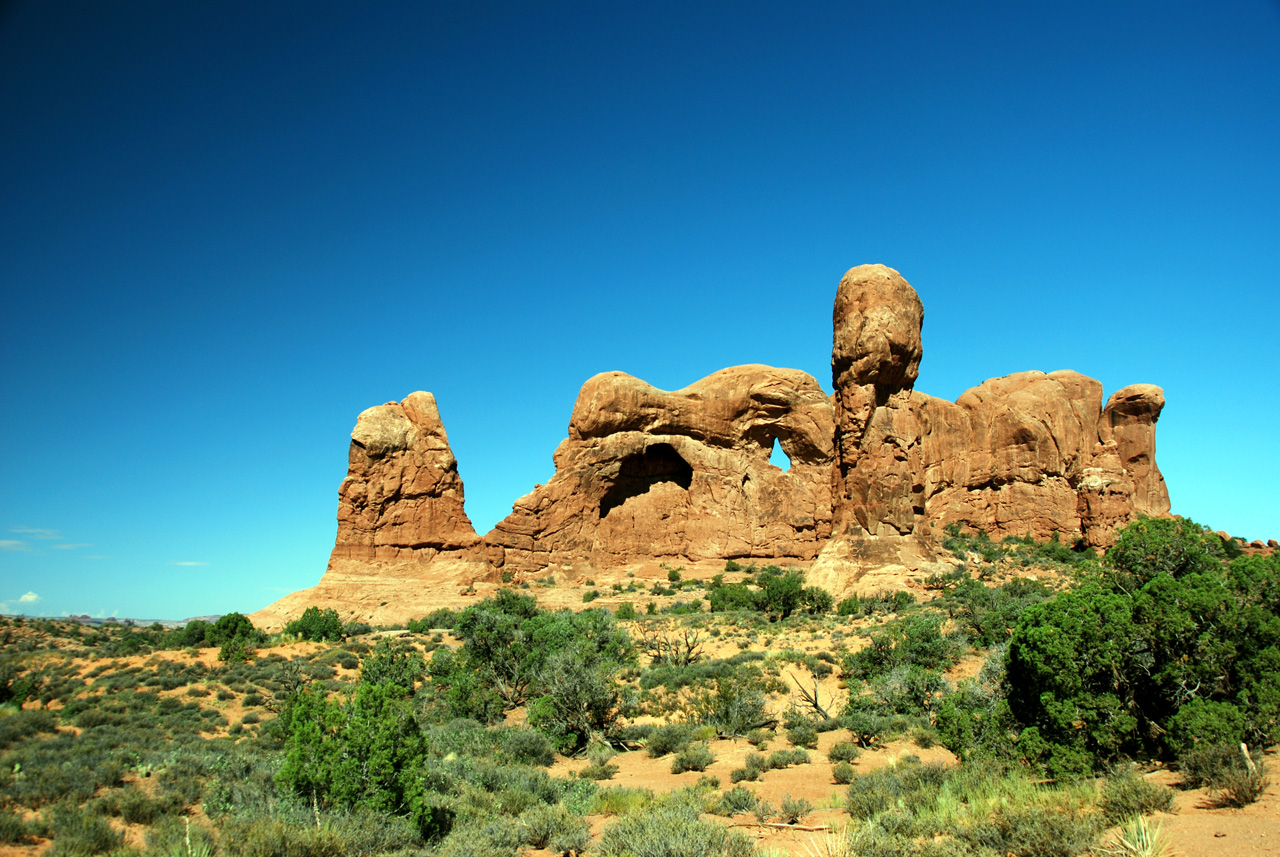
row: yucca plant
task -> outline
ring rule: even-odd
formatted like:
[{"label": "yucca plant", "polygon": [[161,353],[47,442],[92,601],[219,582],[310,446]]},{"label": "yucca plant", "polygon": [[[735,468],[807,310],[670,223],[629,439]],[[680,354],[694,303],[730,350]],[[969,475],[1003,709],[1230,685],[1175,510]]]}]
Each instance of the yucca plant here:
[{"label": "yucca plant", "polygon": [[1167,834],[1159,823],[1149,822],[1144,816],[1135,816],[1123,825],[1115,836],[1104,846],[1103,853],[1117,857],[1169,857],[1172,853],[1172,846]]}]

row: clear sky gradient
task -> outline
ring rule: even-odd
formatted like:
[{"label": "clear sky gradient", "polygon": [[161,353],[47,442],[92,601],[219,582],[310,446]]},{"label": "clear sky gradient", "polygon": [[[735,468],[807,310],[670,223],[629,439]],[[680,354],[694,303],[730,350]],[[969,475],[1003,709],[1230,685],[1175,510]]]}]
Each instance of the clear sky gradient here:
[{"label": "clear sky gradient", "polygon": [[1021,370],[1071,368],[1102,380],[1106,394],[1138,381],[1165,388],[1157,454],[1177,512],[1248,538],[1280,537],[1280,334],[1280,4],[1272,0],[1205,2],[600,3],[94,2],[31,0],[0,5],[0,340],[3,370],[0,472],[0,612],[175,618],[257,608],[320,579],[331,547],[350,431],[360,410],[424,389],[435,393],[466,487],[468,513],[482,534],[551,472],[579,385],[597,371],[622,370],[671,390],[726,366],[755,362],[806,370],[830,390],[831,305],[839,278],[851,265],[879,261],[899,269],[925,301],[924,356],[917,390],[952,399],[985,379]]}]

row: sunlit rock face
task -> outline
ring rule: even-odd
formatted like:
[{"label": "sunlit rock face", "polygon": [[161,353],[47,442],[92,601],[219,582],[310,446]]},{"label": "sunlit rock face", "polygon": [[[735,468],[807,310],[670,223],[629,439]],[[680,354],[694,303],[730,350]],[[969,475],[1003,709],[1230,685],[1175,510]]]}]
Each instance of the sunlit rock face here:
[{"label": "sunlit rock face", "polygon": [[[675,392],[663,391],[622,372],[599,373],[583,385],[569,419],[568,436],[554,453],[555,476],[515,502],[512,513],[481,539],[464,512],[462,483],[433,397],[424,391],[362,412],[351,435],[348,476],[339,488],[338,532],[328,568],[318,587],[293,594],[260,614],[277,618],[303,603],[361,605],[363,619],[416,614],[424,591],[442,582],[467,592],[476,581],[499,582],[555,569],[615,569],[640,560],[691,562],[736,560],[810,564],[810,581],[835,593],[897,586],[937,562],[939,537],[947,525],[984,530],[994,538],[1028,535],[1105,548],[1135,515],[1167,515],[1170,497],[1155,460],[1155,428],[1165,400],[1160,388],[1146,383],[1124,387],[1103,404],[1101,383],[1072,371],[1028,371],[988,380],[949,403],[914,390],[922,357],[923,304],[900,273],[881,264],[850,268],[837,287],[833,312],[832,397],[804,372],[752,364],[724,369]],[[776,443],[791,461],[786,470],[769,463]]]},{"label": "sunlit rock face", "polygon": [[[597,375],[584,384],[570,418],[569,436],[555,453],[556,476],[516,502],[512,513],[484,538],[487,544],[501,548],[507,571],[536,571],[549,565],[585,562],[601,566],[640,558],[812,560],[831,531],[830,468],[832,457],[832,406],[817,382],[804,372],[750,364],[722,370],[679,391],[665,392],[620,371]],[[788,471],[769,463],[775,441],[792,461]]]},{"label": "sunlit rock face", "polygon": [[874,570],[918,568],[936,554],[936,534],[949,523],[984,530],[994,538],[1012,535],[1053,536],[1097,546],[1109,545],[1117,528],[1138,514],[1158,515],[1169,512],[1168,495],[1155,461],[1155,424],[1164,402],[1161,390],[1151,385],[1133,385],[1114,394],[1104,410],[1100,382],[1071,371],[1024,372],[985,381],[952,403],[913,391],[922,355],[923,308],[916,293],[897,271],[878,264],[852,268],[840,282],[835,303],[832,369],[835,394],[834,532],[815,569],[816,577],[838,591]]},{"label": "sunlit rock face", "polygon": [[433,395],[415,391],[403,400],[370,408],[360,414],[351,435],[348,474],[339,487],[338,530],[333,556],[339,557],[388,559],[415,556],[428,558],[438,552],[474,547],[480,541],[464,509],[464,488]]}]

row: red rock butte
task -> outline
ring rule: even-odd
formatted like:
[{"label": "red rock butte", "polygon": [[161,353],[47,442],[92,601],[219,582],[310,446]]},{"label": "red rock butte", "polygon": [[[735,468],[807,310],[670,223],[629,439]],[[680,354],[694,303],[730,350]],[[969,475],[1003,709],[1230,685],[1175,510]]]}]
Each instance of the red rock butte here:
[{"label": "red rock butte", "polygon": [[[433,395],[423,392],[361,412],[351,436],[348,474],[339,488],[338,532],[327,570],[317,586],[287,596],[252,617],[263,627],[277,626],[309,606],[334,607],[346,617],[382,622],[404,621],[441,605],[441,597],[505,579],[516,582],[549,573],[572,578],[610,577],[663,562],[704,567],[731,559],[807,567],[810,581],[838,595],[902,585],[909,577],[937,568],[942,528],[954,524],[999,538],[1017,534],[1108,547],[1120,526],[1140,515],[1167,515],[1170,498],[1155,459],[1155,427],[1165,400],[1159,386],[1129,385],[1102,401],[1102,383],[1072,371],[1025,372],[988,380],[951,402],[914,391],[922,354],[923,305],[900,273],[880,264],[849,269],[838,286],[833,314],[832,397],[806,372],[759,365],[729,367],[672,393],[620,372],[604,372],[585,382],[569,417],[568,436],[554,452],[555,477],[515,502],[512,513],[481,537],[465,514],[463,485]],[[769,463],[775,441],[792,461],[788,471]]]}]

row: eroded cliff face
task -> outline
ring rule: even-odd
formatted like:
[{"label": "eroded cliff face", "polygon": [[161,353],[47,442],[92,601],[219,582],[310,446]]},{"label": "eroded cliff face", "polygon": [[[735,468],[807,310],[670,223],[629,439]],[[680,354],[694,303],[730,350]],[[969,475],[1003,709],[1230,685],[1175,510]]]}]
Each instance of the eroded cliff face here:
[{"label": "eroded cliff face", "polygon": [[1110,545],[1116,529],[1138,514],[1158,515],[1169,512],[1168,494],[1155,462],[1155,425],[1164,402],[1161,390],[1151,385],[1133,385],[1115,393],[1103,409],[1101,383],[1073,371],[1024,372],[990,380],[965,392],[954,404],[913,391],[920,361],[923,312],[917,295],[898,272],[881,265],[852,268],[841,281],[835,303],[833,353],[836,417],[836,463],[833,470],[834,532],[815,570],[814,579],[838,593],[873,571],[879,582],[918,567],[936,555],[936,534],[949,523],[986,531],[995,539],[1010,535],[1082,539],[1093,547]]},{"label": "eroded cliff face", "polygon": [[[556,474],[549,482],[516,502],[512,513],[484,538],[487,544],[501,548],[506,571],[535,573],[549,565],[583,562],[605,565],[646,557],[685,559],[758,558],[780,561],[813,559],[830,532],[831,509],[829,469],[832,458],[832,407],[815,379],[803,372],[752,365],[727,368],[678,391],[666,392],[618,371],[595,376],[582,387],[570,419],[569,436],[555,452]],[[787,472],[769,463],[775,440],[791,458]]]},{"label": "eroded cliff face", "polygon": [[[327,572],[317,587],[297,593],[254,615],[276,617],[307,605],[361,604],[351,615],[378,620],[417,610],[408,604],[425,581],[467,588],[477,581],[540,574],[550,567],[610,568],[638,560],[704,561],[733,559],[812,563],[809,580],[836,593],[897,585],[938,558],[938,535],[949,524],[987,531],[993,538],[1028,535],[1104,547],[1135,516],[1168,514],[1170,497],[1155,460],[1155,428],[1165,400],[1159,387],[1142,383],[1116,391],[1103,407],[1101,383],[1072,371],[1024,372],[985,381],[951,403],[913,390],[922,358],[923,305],[901,274],[883,265],[863,265],[844,274],[833,305],[832,397],[806,372],[756,365],[727,368],[678,391],[665,392],[620,371],[596,375],[584,384],[570,416],[568,435],[555,452],[555,477],[515,503],[511,514],[481,540],[464,512],[462,483],[433,397],[424,391],[362,412],[352,433],[348,473],[339,490],[338,534]],[[769,464],[775,441],[789,455],[789,471]]]},{"label": "eroded cliff face", "polygon": [[339,487],[338,532],[332,557],[368,559],[429,558],[442,551],[455,551],[476,546],[480,541],[464,509],[464,489],[433,395],[416,391],[400,402],[392,402],[362,411],[350,438],[348,474]]}]

